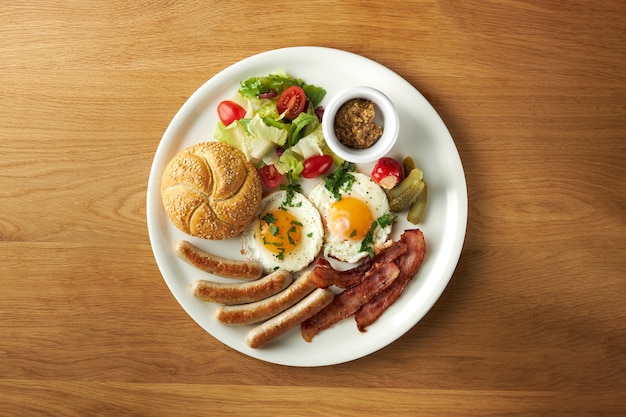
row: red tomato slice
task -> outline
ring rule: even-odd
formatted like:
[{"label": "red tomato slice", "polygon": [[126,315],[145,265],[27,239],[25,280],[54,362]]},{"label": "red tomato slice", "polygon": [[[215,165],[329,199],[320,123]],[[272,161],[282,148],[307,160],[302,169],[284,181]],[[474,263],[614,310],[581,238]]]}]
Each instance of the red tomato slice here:
[{"label": "red tomato slice", "polygon": [[283,92],[279,97],[277,103],[277,109],[279,114],[285,113],[285,118],[292,120],[296,118],[304,109],[307,101],[306,95],[303,89],[298,86],[292,86],[283,91]]},{"label": "red tomato slice", "polygon": [[320,176],[326,172],[333,164],[333,158],[329,155],[318,155],[306,159],[303,163],[303,167],[302,176],[305,178],[315,178]]},{"label": "red tomato slice", "polygon": [[230,125],[231,123],[244,117],[247,111],[241,106],[235,102],[226,100],[219,103],[217,107],[218,116],[222,123],[226,126]]},{"label": "red tomato slice", "polygon": [[278,171],[274,165],[264,165],[259,171],[260,177],[264,184],[269,188],[275,188],[279,186],[283,180],[283,176]]}]

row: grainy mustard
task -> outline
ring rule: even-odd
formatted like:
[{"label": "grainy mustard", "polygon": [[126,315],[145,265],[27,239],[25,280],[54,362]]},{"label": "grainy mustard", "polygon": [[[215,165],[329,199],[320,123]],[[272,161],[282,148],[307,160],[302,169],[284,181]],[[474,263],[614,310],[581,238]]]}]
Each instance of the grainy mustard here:
[{"label": "grainy mustard", "polygon": [[383,128],[374,122],[376,113],[374,103],[368,99],[357,98],[348,101],[340,107],[335,117],[334,128],[335,134],[340,142],[346,146],[358,149],[362,149],[369,148],[382,136]]}]

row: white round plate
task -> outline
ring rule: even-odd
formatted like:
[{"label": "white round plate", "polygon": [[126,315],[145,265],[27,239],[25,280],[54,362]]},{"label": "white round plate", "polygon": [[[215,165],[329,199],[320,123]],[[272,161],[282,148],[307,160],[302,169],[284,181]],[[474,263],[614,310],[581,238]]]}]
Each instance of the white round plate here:
[{"label": "white round plate", "polygon": [[[354,360],[370,354],[393,342],[414,326],[432,307],[446,287],[456,267],[465,237],[467,218],[467,191],[463,167],[452,137],[436,111],[412,85],[391,70],[367,58],[340,50],[318,47],[293,47],[265,52],[245,59],[221,71],[199,88],[184,104],[166,129],[153,160],[147,190],[147,222],[150,240],[157,264],[172,294],[193,320],[214,337],[239,352],[267,362],[293,366],[325,366]],[[418,227],[424,232],[427,248],[425,261],[400,298],[364,333],[358,332],[354,319],[349,318],[322,332],[309,344],[301,338],[299,326],[261,349],[251,349],[244,343],[244,335],[252,326],[231,327],[218,323],[214,317],[215,305],[201,301],[192,295],[190,287],[194,280],[204,278],[220,280],[196,269],[176,257],[172,250],[173,241],[184,239],[215,254],[231,258],[240,257],[241,244],[238,238],[219,242],[192,238],[175,228],[169,220],[163,208],[160,195],[161,176],[165,166],[177,152],[196,143],[212,140],[217,121],[216,107],[220,101],[231,98],[236,92],[240,82],[251,76],[263,76],[277,70],[284,70],[290,75],[326,89],[327,93],[322,105],[328,102],[334,94],[349,86],[366,85],[379,89],[391,99],[400,112],[400,132],[398,142],[388,155],[399,160],[408,155],[413,157],[418,167],[422,168],[429,190],[427,209],[421,223],[416,226],[407,222],[405,214],[399,216],[394,226],[392,238],[397,239],[405,229]],[[369,174],[371,166],[357,165],[359,171]]]}]

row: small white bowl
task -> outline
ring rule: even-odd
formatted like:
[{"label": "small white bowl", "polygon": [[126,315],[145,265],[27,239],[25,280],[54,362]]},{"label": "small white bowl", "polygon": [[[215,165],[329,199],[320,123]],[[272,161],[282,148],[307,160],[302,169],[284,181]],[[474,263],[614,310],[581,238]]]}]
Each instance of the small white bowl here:
[{"label": "small white bowl", "polygon": [[[322,122],[322,129],[327,144],[334,153],[345,160],[356,163],[366,163],[375,161],[386,155],[392,148],[397,140],[399,131],[399,118],[397,110],[389,98],[379,90],[364,86],[348,87],[335,95],[325,107]],[[337,112],[342,105],[350,100],[360,98],[372,101],[375,105],[376,116],[374,121],[384,129],[382,135],[371,147],[364,149],[357,149],[342,144],[336,136],[334,126]]]}]

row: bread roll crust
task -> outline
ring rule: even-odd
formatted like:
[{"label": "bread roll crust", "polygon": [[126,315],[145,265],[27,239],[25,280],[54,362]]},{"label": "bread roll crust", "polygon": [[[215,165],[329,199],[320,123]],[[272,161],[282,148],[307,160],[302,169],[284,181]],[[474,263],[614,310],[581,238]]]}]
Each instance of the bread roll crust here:
[{"label": "bread roll crust", "polygon": [[214,240],[229,239],[241,233],[253,219],[260,207],[262,195],[262,188],[259,176],[253,165],[247,161],[243,153],[230,145],[219,142],[203,142],[187,148],[175,155],[165,168],[162,179],[161,194],[165,210],[173,224],[182,231],[193,236]]}]

